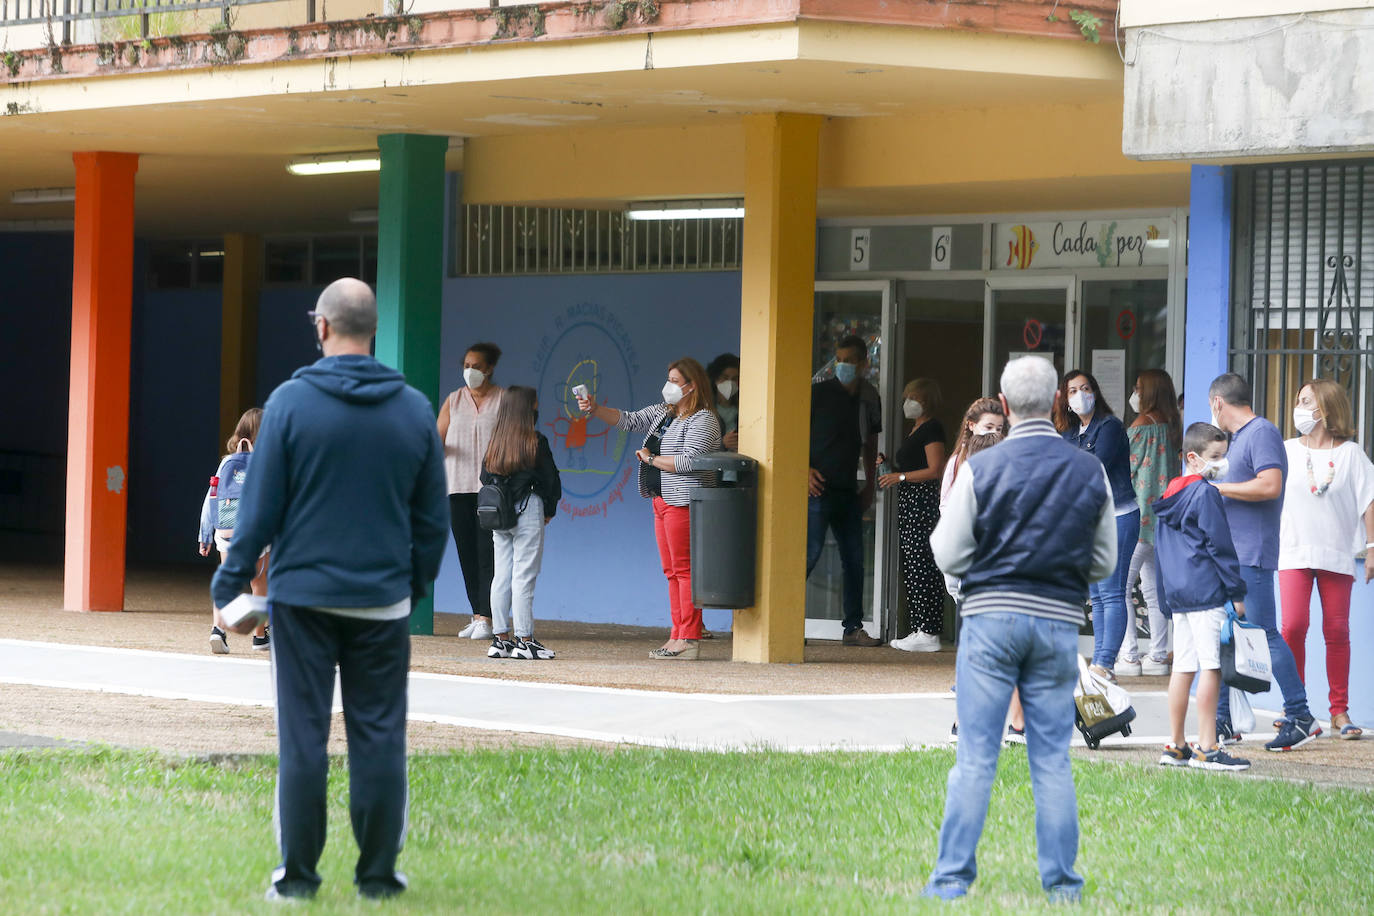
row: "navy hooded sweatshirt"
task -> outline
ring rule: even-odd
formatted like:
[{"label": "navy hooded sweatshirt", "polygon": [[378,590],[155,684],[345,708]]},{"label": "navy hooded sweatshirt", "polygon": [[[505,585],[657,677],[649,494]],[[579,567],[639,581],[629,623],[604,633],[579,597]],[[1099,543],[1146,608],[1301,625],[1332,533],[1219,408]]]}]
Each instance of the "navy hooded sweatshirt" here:
[{"label": "navy hooded sweatshirt", "polygon": [[227,559],[214,576],[211,589],[215,605],[222,608],[248,586],[261,550],[271,544],[268,591],[271,601],[307,607],[381,607],[425,596],[439,569],[448,534],[449,510],[442,449],[430,403],[420,392],[406,385],[403,375],[368,355],[326,357],[298,371],[268,398]]},{"label": "navy hooded sweatshirt", "polygon": [[1161,498],[1152,504],[1158,523],[1156,533],[1156,565],[1159,575],[1161,609],[1167,615],[1219,608],[1232,601],[1244,599],[1246,591],[1220,493],[1197,474],[1174,479]]}]

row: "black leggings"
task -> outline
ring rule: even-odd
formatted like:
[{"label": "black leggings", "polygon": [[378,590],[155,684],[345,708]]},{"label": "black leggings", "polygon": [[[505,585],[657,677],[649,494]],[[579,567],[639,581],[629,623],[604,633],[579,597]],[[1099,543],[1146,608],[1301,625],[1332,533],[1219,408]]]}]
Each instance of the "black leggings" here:
[{"label": "black leggings", "polygon": [[492,533],[479,525],[476,512],[477,493],[455,493],[449,495],[452,531],[468,597],[473,615],[491,617],[490,601],[491,587],[494,576],[494,550]]}]

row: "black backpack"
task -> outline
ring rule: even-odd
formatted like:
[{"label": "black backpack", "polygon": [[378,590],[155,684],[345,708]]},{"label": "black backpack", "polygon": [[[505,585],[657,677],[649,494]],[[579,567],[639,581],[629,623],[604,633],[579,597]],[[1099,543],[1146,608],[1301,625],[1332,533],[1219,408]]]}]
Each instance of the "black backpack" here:
[{"label": "black backpack", "polygon": [[480,528],[491,531],[507,530],[514,527],[518,518],[518,513],[507,487],[508,477],[495,477],[492,483],[485,484],[478,490],[476,511]]}]

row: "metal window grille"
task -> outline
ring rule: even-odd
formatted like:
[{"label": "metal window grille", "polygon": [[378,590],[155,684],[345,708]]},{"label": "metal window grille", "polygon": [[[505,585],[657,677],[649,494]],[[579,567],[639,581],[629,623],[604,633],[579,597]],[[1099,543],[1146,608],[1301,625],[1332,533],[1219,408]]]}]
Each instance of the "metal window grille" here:
[{"label": "metal window grille", "polygon": [[1374,159],[1341,162],[1250,168],[1238,171],[1236,193],[1236,251],[1231,353],[1232,369],[1252,381],[1257,412],[1275,422],[1289,436],[1296,435],[1291,418],[1292,405],[1304,382],[1318,376],[1342,383],[1350,396],[1359,438],[1368,452],[1374,435]]},{"label": "metal window grille", "polygon": [[460,250],[460,273],[470,276],[506,276],[539,274],[715,271],[739,269],[742,251],[742,219],[688,219],[653,221],[630,221],[623,211],[616,211],[491,205],[463,205]]}]

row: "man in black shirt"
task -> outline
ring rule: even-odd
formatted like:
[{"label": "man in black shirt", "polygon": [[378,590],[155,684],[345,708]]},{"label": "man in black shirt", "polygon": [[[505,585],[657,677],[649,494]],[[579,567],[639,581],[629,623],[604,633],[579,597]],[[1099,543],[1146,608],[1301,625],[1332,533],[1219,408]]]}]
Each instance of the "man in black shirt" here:
[{"label": "man in black shirt", "polygon": [[[882,641],[869,635],[862,629],[864,561],[862,515],[873,502],[877,438],[881,430],[881,405],[877,391],[861,377],[868,366],[867,345],[861,337],[851,335],[841,340],[836,351],[835,377],[812,386],[807,555],[807,576],[811,574],[821,554],[827,528],[833,530],[838,545],[843,571],[843,644],[858,646],[880,646]],[[862,456],[865,482],[861,491],[857,484],[857,471]]]}]

